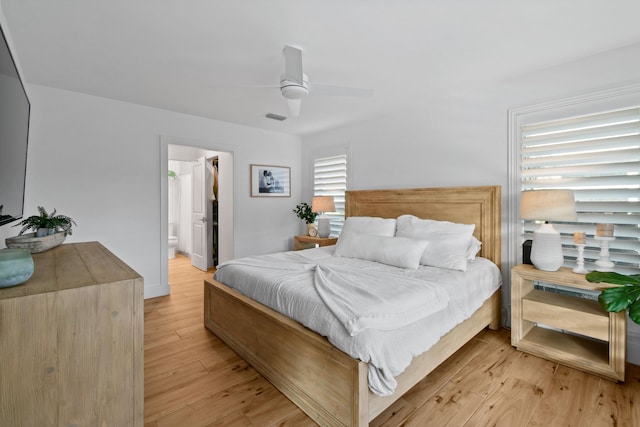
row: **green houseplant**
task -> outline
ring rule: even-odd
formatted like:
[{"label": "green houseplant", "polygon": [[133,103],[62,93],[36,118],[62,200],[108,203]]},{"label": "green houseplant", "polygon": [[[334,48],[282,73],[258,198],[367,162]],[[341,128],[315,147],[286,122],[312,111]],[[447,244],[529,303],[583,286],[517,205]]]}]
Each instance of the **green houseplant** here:
[{"label": "green houseplant", "polygon": [[624,310],[628,310],[629,316],[635,323],[640,324],[640,275],[625,275],[613,272],[607,272],[593,271],[585,275],[586,281],[598,283],[602,282],[620,285],[620,286],[604,289],[599,296],[598,300],[601,306],[608,312],[619,312]]},{"label": "green houseplant", "polygon": [[306,224],[313,224],[317,216],[317,213],[313,212],[311,206],[305,202],[301,202],[303,203],[298,204],[294,210],[293,210],[300,219],[304,220]]},{"label": "green houseplant", "polygon": [[72,226],[77,225],[72,218],[64,215],[56,215],[56,208],[49,214],[44,207],[38,206],[39,215],[30,216],[16,225],[22,225],[23,227],[19,233],[21,235],[28,230],[35,230],[37,238],[45,235],[52,234],[63,231],[67,235],[72,235]]}]

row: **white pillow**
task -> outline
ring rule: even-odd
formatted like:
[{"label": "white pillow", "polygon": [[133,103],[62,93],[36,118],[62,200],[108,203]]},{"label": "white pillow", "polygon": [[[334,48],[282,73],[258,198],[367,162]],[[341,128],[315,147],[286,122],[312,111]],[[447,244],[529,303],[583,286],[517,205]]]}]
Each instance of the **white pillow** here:
[{"label": "white pillow", "polygon": [[397,218],[397,229],[396,236],[430,241],[421,259],[420,264],[462,271],[466,271],[469,256],[472,235],[476,224],[460,224],[444,221],[421,219],[412,215],[403,215]]},{"label": "white pillow", "polygon": [[377,217],[367,217],[363,216],[359,217],[349,217],[346,219],[341,232],[340,237],[349,233],[357,233],[373,235],[378,235],[392,237],[395,235],[396,227],[396,219],[394,218],[389,219]]},{"label": "white pillow", "polygon": [[344,235],[341,234],[337,242],[334,254],[336,256],[361,259],[372,261],[403,268],[415,269],[419,267],[421,258],[428,244],[427,240],[418,240],[407,238],[383,236],[369,234],[355,233],[348,233]]},{"label": "white pillow", "polygon": [[473,261],[480,250],[481,248],[482,242],[473,236],[472,236],[470,240],[469,246],[467,252],[467,260],[469,261]]}]

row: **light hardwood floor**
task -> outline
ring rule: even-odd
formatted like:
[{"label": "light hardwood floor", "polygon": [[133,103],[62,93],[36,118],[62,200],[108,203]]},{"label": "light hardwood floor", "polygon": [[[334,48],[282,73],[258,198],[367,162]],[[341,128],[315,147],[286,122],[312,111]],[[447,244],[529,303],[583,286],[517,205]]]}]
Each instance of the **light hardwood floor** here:
[{"label": "light hardwood floor", "polygon": [[[626,382],[618,384],[520,352],[511,347],[509,330],[492,331],[486,330],[477,336],[374,421],[371,426],[548,426],[619,426],[640,426],[640,367],[628,364]],[[188,259],[180,256],[170,262],[171,296],[145,300],[145,427],[250,426],[316,426],[311,420],[203,326],[203,280],[214,272],[205,273],[191,267]]]}]

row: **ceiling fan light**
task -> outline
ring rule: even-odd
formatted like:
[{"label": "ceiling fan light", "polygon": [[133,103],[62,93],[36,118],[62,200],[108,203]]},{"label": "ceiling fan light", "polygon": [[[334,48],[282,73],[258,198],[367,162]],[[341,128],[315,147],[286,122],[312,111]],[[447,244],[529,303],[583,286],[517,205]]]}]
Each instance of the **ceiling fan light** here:
[{"label": "ceiling fan light", "polygon": [[288,99],[297,100],[304,98],[309,93],[308,89],[302,86],[296,85],[291,85],[287,86],[281,86],[281,92],[284,97]]},{"label": "ceiling fan light", "polygon": [[302,84],[297,83],[299,82],[292,81],[286,78],[286,74],[282,74],[280,84],[281,93],[285,98],[290,99],[301,99],[305,97],[309,94],[308,78],[307,78],[306,74],[303,74],[303,80]]}]

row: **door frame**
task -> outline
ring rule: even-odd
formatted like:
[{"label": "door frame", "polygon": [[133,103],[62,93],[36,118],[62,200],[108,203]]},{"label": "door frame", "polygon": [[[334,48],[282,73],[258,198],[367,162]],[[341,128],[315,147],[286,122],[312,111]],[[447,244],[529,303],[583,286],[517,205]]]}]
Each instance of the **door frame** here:
[{"label": "door frame", "polygon": [[[177,137],[160,135],[160,223],[159,244],[160,250],[158,254],[161,268],[160,276],[161,286],[148,297],[156,297],[170,294],[170,286],[168,280],[168,175],[169,145],[181,146],[198,150],[214,151],[220,154],[228,154],[231,158],[230,162],[233,170],[230,174],[222,176],[228,183],[229,190],[226,195],[221,194],[221,199],[229,208],[227,215],[226,225],[221,229],[219,244],[220,262],[234,257],[234,216],[235,200],[234,193],[235,173],[237,169],[235,152],[238,146],[210,141],[197,140],[184,137]],[[218,172],[222,174],[223,170]]]}]

